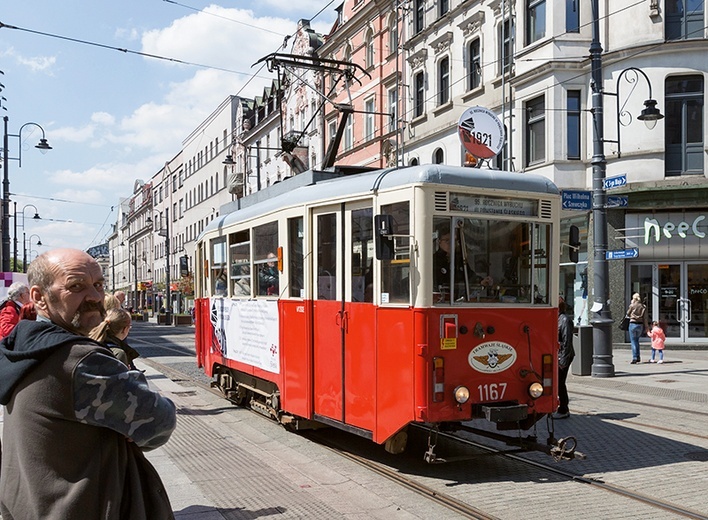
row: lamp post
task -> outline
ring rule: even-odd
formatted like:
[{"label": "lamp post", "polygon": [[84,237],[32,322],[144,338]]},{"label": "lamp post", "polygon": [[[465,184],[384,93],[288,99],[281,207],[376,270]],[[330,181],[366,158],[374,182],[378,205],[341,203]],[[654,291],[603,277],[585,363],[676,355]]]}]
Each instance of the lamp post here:
[{"label": "lamp post", "polygon": [[[28,122],[21,126],[18,134],[8,134],[8,116],[4,116],[3,159],[3,193],[2,216],[2,272],[10,272],[10,261],[9,206],[10,198],[8,169],[9,171],[9,160],[14,159],[18,160],[18,166],[21,167],[21,134],[23,129],[27,126],[32,125],[38,127],[42,132],[42,137],[39,142],[35,147],[41,150],[43,153],[51,149],[46,139],[44,130],[39,124],[32,122]],[[17,137],[20,141],[18,158],[9,158],[9,137]]]},{"label": "lamp post", "polygon": [[[15,201],[14,206],[14,243],[13,266],[13,272],[17,272],[18,239],[17,230],[17,218],[18,214],[17,209],[17,204]],[[26,208],[30,207],[34,208],[35,212],[33,219],[38,220],[42,218],[39,216],[38,209],[32,204],[28,204],[23,207],[21,214],[22,216],[22,220],[23,238],[24,236],[25,222],[25,218],[24,213]],[[26,267],[23,267],[24,272],[26,272]]]},{"label": "lamp post", "polygon": [[134,279],[133,304],[133,313],[138,311],[138,283],[137,260],[137,239],[134,243],[133,265]]},{"label": "lamp post", "polygon": [[[162,215],[160,214],[156,215],[160,220],[158,235],[165,237],[165,293],[166,299],[165,310],[166,324],[169,324],[171,320],[171,310],[170,267],[170,239],[169,208],[165,206],[165,229],[162,228]],[[153,223],[152,219],[149,217],[145,220],[149,224]]]},{"label": "lamp post", "polygon": [[31,242],[33,237],[37,238],[36,246],[42,246],[41,238],[37,234],[33,234],[27,239],[25,239],[25,234],[23,231],[23,272],[26,273],[27,269],[27,255],[28,249],[27,245],[29,244],[30,253],[31,251],[32,244]]},{"label": "lamp post", "polygon": [[[607,257],[608,240],[606,203],[607,199],[604,183],[606,176],[606,160],[604,152],[604,142],[617,142],[619,155],[619,137],[621,112],[619,106],[619,80],[629,71],[642,74],[649,84],[650,99],[644,102],[645,107],[638,119],[645,121],[648,126],[663,117],[656,108],[656,102],[651,97],[651,85],[647,76],[640,69],[630,68],[622,71],[617,81],[617,93],[604,92],[602,69],[602,49],[599,39],[599,0],[592,0],[592,39],[590,47],[593,130],[593,154],[592,158],[593,198],[592,206],[593,226],[593,309],[598,309],[590,322],[593,327],[593,362],[591,372],[592,377],[614,377],[614,366],[612,360],[612,332],[611,327],[613,323],[609,297],[609,273]],[[617,141],[604,140],[603,109],[603,96],[606,94],[617,97],[617,108],[618,127]]]}]

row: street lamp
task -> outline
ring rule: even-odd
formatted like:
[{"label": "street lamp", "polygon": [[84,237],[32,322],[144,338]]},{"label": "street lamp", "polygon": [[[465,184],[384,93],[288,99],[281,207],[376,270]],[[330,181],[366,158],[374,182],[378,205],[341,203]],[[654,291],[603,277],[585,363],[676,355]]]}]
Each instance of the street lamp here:
[{"label": "street lamp", "polygon": [[[641,74],[647,82],[649,93],[649,99],[644,101],[644,107],[637,119],[644,122],[648,129],[651,130],[656,126],[657,121],[665,117],[656,107],[657,102],[652,97],[652,88],[650,80],[642,70],[635,67],[629,67],[621,72],[616,81],[616,88],[615,93],[603,91],[603,94],[612,96],[616,98],[617,112],[616,110],[617,132],[617,140],[612,140],[604,139],[604,142],[617,143],[617,156],[621,158],[620,126],[628,126],[632,121],[632,115],[625,108],[627,102],[636,87],[636,84]],[[624,104],[620,105],[620,87],[622,78],[633,87],[627,96]]]},{"label": "street lamp", "polygon": [[614,366],[612,360],[612,334],[611,327],[613,323],[609,298],[609,272],[606,254],[608,247],[608,239],[606,205],[607,198],[604,183],[606,176],[606,160],[604,152],[603,95],[607,94],[617,96],[617,107],[618,129],[617,140],[619,157],[619,120],[621,115],[628,112],[619,109],[619,81],[629,71],[634,71],[634,83],[638,77],[638,72],[642,74],[649,85],[650,100],[645,101],[645,107],[638,119],[642,120],[653,128],[657,120],[663,117],[656,108],[656,102],[651,97],[651,84],[647,76],[640,70],[632,67],[623,71],[617,79],[617,93],[604,92],[603,87],[602,62],[602,49],[599,39],[599,0],[592,0],[593,23],[592,28],[592,39],[590,47],[593,130],[593,155],[591,160],[593,172],[593,202],[592,206],[593,224],[593,294],[594,304],[592,308],[595,315],[590,321],[593,328],[593,362],[591,372],[592,377],[614,377]]},{"label": "street lamp", "polygon": [[[17,204],[15,201],[14,206],[14,243],[13,266],[13,272],[17,272],[17,256],[18,252],[17,225],[17,219],[18,215],[17,208]],[[34,208],[35,212],[33,219],[38,220],[42,218],[39,216],[38,209],[32,204],[28,204],[23,207],[21,214],[22,216],[22,227],[24,233],[25,226],[25,210],[28,206]],[[27,266],[23,267],[23,272],[26,272],[26,267]]]},{"label": "street lamp", "polygon": [[25,233],[23,233],[23,272],[26,273],[27,269],[27,261],[28,243],[31,255],[32,240],[33,236],[37,238],[36,246],[42,246],[41,238],[37,234],[33,234],[27,239],[25,239]]},{"label": "street lamp", "polygon": [[[247,153],[250,152],[251,148],[249,145],[246,155],[244,155],[244,170],[247,170],[247,162],[248,158],[256,158],[256,167],[257,189],[259,192],[261,189],[261,169],[260,152],[261,148],[259,142],[256,145],[256,155],[251,155]],[[234,166],[236,163],[233,158],[233,155],[227,153],[226,157],[222,163],[229,166]],[[280,149],[270,148],[268,148],[280,151]],[[244,171],[244,175],[250,176]]]},{"label": "street lamp", "polygon": [[[21,135],[22,131],[25,127],[30,125],[38,127],[42,132],[42,137],[39,142],[35,147],[44,153],[51,149],[46,139],[44,130],[39,124],[32,122],[28,122],[21,126],[18,134],[8,134],[8,116],[4,116],[3,163],[3,193],[2,216],[2,272],[10,272],[10,256],[9,213],[10,192],[9,187],[9,177],[8,172],[10,159],[17,160],[19,168],[21,165]],[[9,157],[9,137],[17,137],[20,142],[18,157],[14,158]]]},{"label": "street lamp", "polygon": [[[169,324],[171,320],[171,300],[170,277],[170,241],[169,218],[169,208],[165,206],[165,229],[162,228],[162,214],[156,214],[156,219],[159,218],[159,222],[158,235],[165,237],[165,283],[166,299],[167,301],[165,305],[165,323]],[[154,224],[152,219],[149,215],[146,220],[146,224]]]}]

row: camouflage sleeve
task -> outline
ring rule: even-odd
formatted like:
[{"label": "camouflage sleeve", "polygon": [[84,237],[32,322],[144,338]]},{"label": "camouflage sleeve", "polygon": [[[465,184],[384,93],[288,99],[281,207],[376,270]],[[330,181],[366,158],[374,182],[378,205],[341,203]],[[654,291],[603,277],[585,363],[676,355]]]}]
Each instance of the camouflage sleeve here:
[{"label": "camouflage sleeve", "polygon": [[92,352],[84,357],[76,366],[73,376],[73,388],[74,408],[77,419],[84,423],[111,429],[124,435],[132,440],[143,449],[154,449],[166,443],[176,425],[176,413],[175,406],[171,401],[150,388],[142,371],[128,370],[125,365],[110,355],[97,352]]}]

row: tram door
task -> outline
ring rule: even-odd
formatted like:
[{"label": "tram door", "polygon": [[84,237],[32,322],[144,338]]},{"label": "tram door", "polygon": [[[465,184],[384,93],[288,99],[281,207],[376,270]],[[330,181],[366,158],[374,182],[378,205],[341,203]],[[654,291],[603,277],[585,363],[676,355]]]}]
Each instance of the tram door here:
[{"label": "tram door", "polygon": [[313,239],[313,277],[313,355],[314,413],[320,419],[327,418],[366,430],[373,430],[375,402],[375,313],[373,303],[373,213],[371,202],[367,200],[314,209],[312,213]]}]

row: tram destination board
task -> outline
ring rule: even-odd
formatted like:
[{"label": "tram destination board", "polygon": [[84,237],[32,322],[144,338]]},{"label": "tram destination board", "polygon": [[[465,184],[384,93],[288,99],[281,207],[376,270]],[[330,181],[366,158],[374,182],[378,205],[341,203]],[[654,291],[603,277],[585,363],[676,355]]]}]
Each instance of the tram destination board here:
[{"label": "tram destination board", "polygon": [[624,259],[637,258],[639,254],[639,248],[627,248],[629,249],[616,250],[612,250],[606,251],[605,258],[606,256],[606,260],[620,259]]}]

